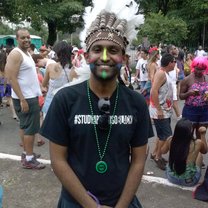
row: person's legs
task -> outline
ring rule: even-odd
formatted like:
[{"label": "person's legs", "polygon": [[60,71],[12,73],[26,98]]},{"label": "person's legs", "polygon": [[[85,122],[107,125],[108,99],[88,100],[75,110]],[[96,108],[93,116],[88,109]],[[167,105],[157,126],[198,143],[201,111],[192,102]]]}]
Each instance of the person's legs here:
[{"label": "person's legs", "polygon": [[195,163],[197,164],[195,165],[201,168],[203,163],[203,157],[201,153],[198,153],[198,155]]},{"label": "person's legs", "polygon": [[180,119],[181,117],[180,109],[179,108],[178,104],[178,100],[173,100],[173,108],[175,112],[177,119]]},{"label": "person's legs", "polygon": [[155,155],[154,160],[159,168],[163,170],[165,170],[166,166],[166,160],[163,158],[162,157],[163,152],[162,151],[163,147],[167,146],[166,145],[167,140],[172,134],[172,132],[170,124],[170,118],[167,118],[163,119],[154,119],[155,128],[156,128],[157,135],[159,139],[157,143],[157,147],[155,147]]},{"label": "person's legs", "polygon": [[[42,136],[38,133],[35,135],[35,137],[37,140],[37,146],[41,146],[45,144],[45,141],[44,141]],[[42,126],[43,120],[43,114],[41,110],[40,112],[40,128]]]},{"label": "person's legs", "polygon": [[161,150],[163,146],[165,143],[166,142],[162,140],[158,140],[158,144],[157,149],[155,156],[156,161],[157,159],[161,159],[162,157],[162,151]]},{"label": "person's legs", "polygon": [[184,179],[180,178],[175,175],[172,174],[171,171],[170,167],[167,167],[166,172],[166,176],[169,181],[174,184],[183,186],[190,187],[195,186],[199,181],[201,177],[201,171],[199,167],[197,165],[196,167],[197,169],[195,175],[190,178]]},{"label": "person's legs", "polygon": [[24,142],[24,130],[23,129],[19,129],[19,133],[21,141],[20,146],[22,146],[23,147],[23,151],[25,151]]},{"label": "person's legs", "polygon": [[33,154],[33,149],[34,143],[35,135],[24,135],[23,141],[25,142],[23,143],[25,148],[26,155],[32,156]]},{"label": "person's legs", "polygon": [[22,167],[26,169],[41,169],[45,168],[45,165],[44,165],[36,160],[36,159],[40,157],[40,155],[34,153],[33,150],[34,145],[35,135],[24,135],[24,143],[25,151],[25,155],[22,155]]},{"label": "person's legs", "polygon": [[39,109],[38,102],[38,98],[32,98],[26,100],[29,106],[29,110],[26,114],[21,111],[20,101],[17,99],[13,99],[14,105],[15,110],[20,120],[20,131],[19,131],[23,146],[23,152],[21,156],[21,160],[23,168],[32,169],[42,169],[46,166],[42,164],[37,161],[36,158],[40,157],[40,155],[36,155],[33,151],[33,150],[35,135],[39,131],[40,125]]},{"label": "person's legs", "polygon": [[155,143],[154,149],[151,156],[153,158],[151,158],[152,160],[155,156],[158,148],[158,144],[159,138],[157,136]]}]

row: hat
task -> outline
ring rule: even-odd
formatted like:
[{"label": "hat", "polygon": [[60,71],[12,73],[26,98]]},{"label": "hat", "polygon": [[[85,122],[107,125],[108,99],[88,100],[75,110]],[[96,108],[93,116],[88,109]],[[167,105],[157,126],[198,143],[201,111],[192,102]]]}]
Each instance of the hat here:
[{"label": "hat", "polygon": [[158,51],[158,48],[157,47],[154,47],[150,48],[148,52],[151,54],[153,51]]},{"label": "hat", "polygon": [[80,36],[81,41],[86,44],[86,50],[87,52],[93,43],[99,40],[109,40],[119,45],[122,49],[126,49],[129,42],[135,38],[137,33],[136,29],[139,25],[143,23],[143,15],[138,15],[138,5],[135,1],[131,0],[114,0],[112,3],[112,0],[102,0],[102,5],[99,0],[93,0],[93,8],[88,6],[85,10],[85,14],[83,18],[85,22],[85,27]]},{"label": "hat", "polygon": [[39,51],[48,51],[47,47],[44,45],[40,47]]},{"label": "hat", "polygon": [[73,54],[76,50],[78,53],[79,49],[76,47],[74,47],[72,51]]},{"label": "hat", "polygon": [[196,187],[195,191],[193,193],[193,198],[199,200],[208,202],[208,166],[205,174],[203,183]]},{"label": "hat", "polygon": [[83,49],[79,49],[78,54],[81,55],[79,54],[84,54],[84,50]]}]

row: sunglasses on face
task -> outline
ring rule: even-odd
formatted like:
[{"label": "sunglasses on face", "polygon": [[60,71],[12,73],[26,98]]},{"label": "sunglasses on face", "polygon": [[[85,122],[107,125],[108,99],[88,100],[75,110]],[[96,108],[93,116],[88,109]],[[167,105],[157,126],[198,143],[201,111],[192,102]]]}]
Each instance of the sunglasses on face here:
[{"label": "sunglasses on face", "polygon": [[205,71],[205,68],[195,67],[195,70],[200,71]]},{"label": "sunglasses on face", "polygon": [[99,98],[98,104],[98,108],[101,114],[98,120],[98,127],[102,130],[107,130],[109,126],[110,122],[110,100],[107,98],[101,98],[100,100]]}]

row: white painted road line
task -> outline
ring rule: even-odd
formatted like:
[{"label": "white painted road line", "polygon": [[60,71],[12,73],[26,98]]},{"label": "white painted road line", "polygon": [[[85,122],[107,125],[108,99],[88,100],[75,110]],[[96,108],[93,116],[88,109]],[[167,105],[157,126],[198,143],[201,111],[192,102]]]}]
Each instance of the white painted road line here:
[{"label": "white painted road line", "polygon": [[[175,185],[171,183],[166,179],[164,178],[151,176],[143,175],[142,180],[143,183],[156,183],[167,186],[172,187],[181,188],[179,189],[185,190],[192,191],[196,188],[194,187],[186,187]],[[20,161],[21,159],[21,157],[16,155],[6,154],[4,153],[0,153],[0,159],[8,159]],[[44,164],[51,164],[51,161],[49,160],[43,159],[39,159],[37,160]]]},{"label": "white painted road line", "polygon": [[192,191],[196,188],[194,187],[187,187],[176,185],[171,183],[166,179],[164,178],[151,176],[143,175],[142,180],[143,183],[156,183],[167,186],[179,188],[183,190]]}]

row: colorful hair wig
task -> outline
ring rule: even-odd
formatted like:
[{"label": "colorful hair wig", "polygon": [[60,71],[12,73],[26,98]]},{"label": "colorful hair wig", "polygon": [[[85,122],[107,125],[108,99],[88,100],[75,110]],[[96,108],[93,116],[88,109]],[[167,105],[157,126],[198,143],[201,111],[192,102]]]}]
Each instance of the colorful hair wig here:
[{"label": "colorful hair wig", "polygon": [[191,67],[191,72],[194,72],[196,66],[197,67],[203,69],[205,69],[204,74],[208,74],[208,57],[202,56],[204,57],[195,57],[192,62]]}]

